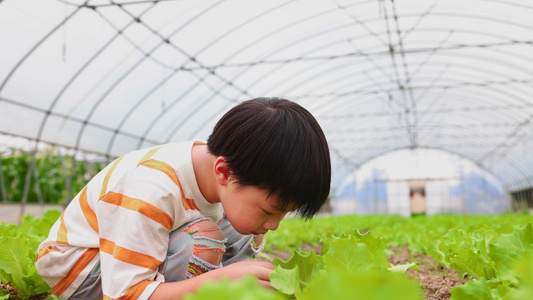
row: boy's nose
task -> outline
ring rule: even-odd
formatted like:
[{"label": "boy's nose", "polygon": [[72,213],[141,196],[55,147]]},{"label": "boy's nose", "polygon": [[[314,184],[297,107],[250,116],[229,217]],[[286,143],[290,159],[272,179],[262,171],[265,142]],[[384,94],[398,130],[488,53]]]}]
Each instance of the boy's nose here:
[{"label": "boy's nose", "polygon": [[277,219],[270,219],[262,225],[264,226],[263,227],[268,230],[276,230],[279,226],[281,220]]}]

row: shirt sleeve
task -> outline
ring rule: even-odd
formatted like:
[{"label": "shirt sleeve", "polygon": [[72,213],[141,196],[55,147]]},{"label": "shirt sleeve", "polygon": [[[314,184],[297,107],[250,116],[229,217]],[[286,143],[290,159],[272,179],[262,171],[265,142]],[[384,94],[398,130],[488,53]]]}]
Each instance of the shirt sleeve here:
[{"label": "shirt sleeve", "polygon": [[173,226],[176,213],[177,205],[181,203],[181,190],[167,174],[157,169],[141,166],[125,174],[118,184],[105,194],[98,202],[97,210],[100,245],[101,274],[103,294],[112,299],[123,297],[127,299],[147,299],[160,282],[156,281],[159,266],[166,257],[169,239],[169,234]]}]

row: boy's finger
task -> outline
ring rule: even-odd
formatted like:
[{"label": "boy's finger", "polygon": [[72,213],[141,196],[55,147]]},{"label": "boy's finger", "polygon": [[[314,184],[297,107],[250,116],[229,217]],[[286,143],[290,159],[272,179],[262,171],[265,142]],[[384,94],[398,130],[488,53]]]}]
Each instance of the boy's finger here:
[{"label": "boy's finger", "polygon": [[263,261],[256,261],[257,264],[261,266],[266,268],[273,269],[273,264],[271,262]]},{"label": "boy's finger", "polygon": [[270,273],[273,272],[269,269],[261,269],[263,270],[258,270],[254,276],[260,280],[268,282],[270,281]]},{"label": "boy's finger", "polygon": [[270,281],[260,280],[260,279],[258,280],[259,284],[263,286],[271,289],[275,289],[270,283]]}]

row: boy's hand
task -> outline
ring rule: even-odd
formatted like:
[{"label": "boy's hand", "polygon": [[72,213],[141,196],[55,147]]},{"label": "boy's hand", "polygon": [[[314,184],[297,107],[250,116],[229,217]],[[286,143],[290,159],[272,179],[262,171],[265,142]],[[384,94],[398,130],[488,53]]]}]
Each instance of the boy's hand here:
[{"label": "boy's hand", "polygon": [[201,275],[185,280],[173,282],[167,282],[159,284],[149,299],[152,300],[168,300],[182,297],[186,294],[197,290],[199,286],[207,280],[215,280],[224,278],[239,279],[249,275],[256,277],[261,285],[271,288],[269,276],[273,269],[273,265],[269,262],[251,261],[243,261],[241,262],[237,262],[227,266],[204,273]]},{"label": "boy's hand", "polygon": [[206,275],[210,273],[214,276],[221,278],[228,277],[234,279],[238,279],[248,275],[252,275],[258,279],[260,284],[266,287],[271,288],[269,276],[273,269],[273,265],[269,262],[259,261],[242,261],[240,262],[234,263],[219,269],[218,269],[205,273]]}]

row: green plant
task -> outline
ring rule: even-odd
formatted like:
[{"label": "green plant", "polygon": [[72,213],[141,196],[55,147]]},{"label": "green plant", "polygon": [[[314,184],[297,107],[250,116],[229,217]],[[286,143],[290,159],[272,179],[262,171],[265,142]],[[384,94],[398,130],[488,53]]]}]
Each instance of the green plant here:
[{"label": "green plant", "polygon": [[46,212],[43,218],[39,219],[29,215],[23,217],[21,225],[0,223],[0,299],[29,299],[32,297],[40,299],[59,299],[52,292],[51,288],[47,284],[38,274],[35,268],[35,259],[38,246],[46,237],[52,225],[60,217],[60,212],[55,210],[51,210]]},{"label": "green plant", "polygon": [[[4,200],[8,203],[21,203],[25,187],[26,181],[31,179],[26,202],[31,203],[63,204],[66,200],[67,202],[85,186],[88,181],[105,166],[103,162],[88,162],[75,160],[72,155],[62,155],[51,149],[43,150],[33,154],[29,152],[18,149],[11,149],[11,153],[0,153],[1,166],[0,171],[2,174],[3,183],[0,187],[5,198],[0,200]],[[30,170],[32,170],[28,177]],[[32,161],[34,162],[33,168]]]}]

